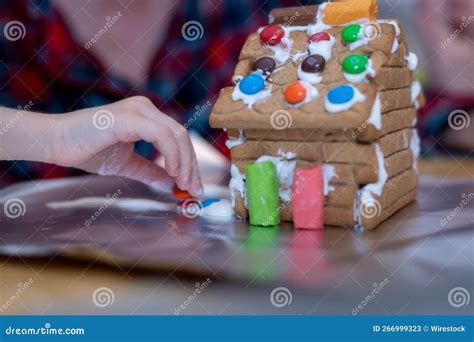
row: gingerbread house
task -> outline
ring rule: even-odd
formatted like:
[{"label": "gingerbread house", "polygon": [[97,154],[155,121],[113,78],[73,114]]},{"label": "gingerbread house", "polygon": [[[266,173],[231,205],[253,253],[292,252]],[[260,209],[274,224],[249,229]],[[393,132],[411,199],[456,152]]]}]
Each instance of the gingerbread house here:
[{"label": "gingerbread house", "polygon": [[232,161],[230,187],[236,216],[243,219],[248,218],[245,170],[246,164],[270,161],[275,164],[278,178],[280,208],[277,212],[282,221],[292,221],[292,186],[295,168],[321,164],[324,183],[324,225],[335,226],[373,228],[416,198],[418,180],[416,162],[419,151],[419,141],[415,127],[417,110],[424,102],[420,84],[412,78],[417,62],[416,56],[409,52],[404,32],[397,20],[380,20],[376,18],[376,3],[372,0],[326,3],[322,5],[277,9],[271,12],[269,25],[250,35],[242,49],[231,85],[222,90],[210,117],[211,127],[226,129]]}]

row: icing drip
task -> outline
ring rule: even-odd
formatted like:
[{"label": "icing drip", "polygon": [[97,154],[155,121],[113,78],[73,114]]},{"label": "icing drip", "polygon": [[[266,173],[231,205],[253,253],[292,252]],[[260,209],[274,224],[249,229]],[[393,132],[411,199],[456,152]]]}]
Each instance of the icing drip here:
[{"label": "icing drip", "polygon": [[326,61],[330,61],[329,60],[332,56],[332,48],[336,41],[334,37],[330,35],[330,39],[329,41],[325,41],[313,42],[308,45],[308,48],[311,54],[318,54],[324,57]]},{"label": "icing drip", "polygon": [[333,166],[329,164],[323,164],[322,170],[323,172],[324,193],[324,196],[326,196],[335,189],[334,188],[334,187],[330,185],[330,181],[331,181],[333,177],[338,177]]},{"label": "icing drip", "polygon": [[395,38],[392,45],[391,52],[392,54],[396,52],[397,51],[399,47],[399,43],[397,38]]},{"label": "icing drip", "polygon": [[418,100],[417,99],[421,92],[421,86],[419,82],[420,81],[413,81],[411,87],[411,100],[414,105],[416,109],[419,109],[420,105]]},{"label": "icing drip", "polygon": [[270,156],[263,156],[257,159],[255,163],[260,163],[268,161],[272,162],[275,166],[277,171],[277,175],[279,182],[279,196],[281,201],[287,203],[291,201],[291,190],[293,181],[293,177],[294,171],[296,167],[296,161],[290,161]]},{"label": "icing drip", "polygon": [[326,95],[325,103],[325,107],[328,113],[335,113],[345,111],[349,109],[355,104],[360,102],[364,102],[366,98],[357,88],[350,86],[352,87],[354,91],[354,95],[352,99],[346,103],[338,104],[330,103]]},{"label": "icing drip", "polygon": [[232,163],[230,170],[231,175],[231,179],[229,185],[229,187],[231,195],[231,199],[232,207],[236,207],[235,206],[236,197],[237,193],[240,193],[240,196],[244,199],[245,207],[247,207],[247,198],[245,186],[245,176],[241,174],[237,167],[233,164]]},{"label": "icing drip", "polygon": [[417,68],[418,64],[418,59],[416,55],[412,52],[411,52],[407,55],[405,59],[406,59],[409,70],[413,71]]},{"label": "icing drip", "polygon": [[396,37],[399,37],[401,33],[401,30],[397,22],[393,20],[379,20],[378,22],[392,25],[394,27],[395,33],[394,41],[392,45],[391,53],[395,53],[398,50],[399,46],[398,38]]},{"label": "icing drip", "polygon": [[295,152],[290,152],[292,151],[287,152],[283,152],[281,148],[279,148],[277,154],[281,157],[288,160],[295,159],[297,155]]},{"label": "icing drip", "polygon": [[244,144],[246,141],[245,132],[243,129],[239,129],[239,137],[236,139],[227,139],[226,143],[225,143],[228,149],[231,149],[237,146]]},{"label": "icing drip", "polygon": [[367,80],[367,76],[374,77],[376,76],[376,72],[373,68],[373,63],[371,59],[369,59],[368,62],[367,69],[363,72],[359,74],[351,74],[344,72],[343,73],[343,74],[347,81],[357,84]]},{"label": "icing drip", "polygon": [[267,84],[263,90],[257,93],[252,95],[244,94],[240,89],[239,84],[237,84],[234,88],[233,92],[232,93],[232,97],[233,101],[236,101],[241,100],[250,108],[252,107],[254,103],[262,101],[271,96],[272,86],[271,84]]},{"label": "icing drip", "polygon": [[[374,195],[379,197],[382,195],[384,186],[388,178],[387,172],[385,168],[385,164],[384,157],[379,144],[375,144],[375,152],[377,160],[377,167],[378,179],[376,183],[368,184],[358,191],[357,197],[354,203],[354,218],[357,223],[359,227],[363,228],[362,225],[362,219],[360,211],[360,204],[368,205],[372,204],[376,206],[376,207],[381,205],[378,201],[374,199]],[[381,211],[381,208],[376,209]]]},{"label": "icing drip", "polygon": [[377,93],[371,112],[371,114],[368,120],[368,124],[372,124],[376,129],[381,130],[382,126],[382,122],[381,113],[382,110],[381,105],[380,95]]},{"label": "icing drip", "polygon": [[412,153],[413,159],[413,168],[417,173],[418,171],[418,159],[420,155],[421,148],[420,143],[420,139],[416,128],[412,129],[412,136],[410,142],[410,148]]}]

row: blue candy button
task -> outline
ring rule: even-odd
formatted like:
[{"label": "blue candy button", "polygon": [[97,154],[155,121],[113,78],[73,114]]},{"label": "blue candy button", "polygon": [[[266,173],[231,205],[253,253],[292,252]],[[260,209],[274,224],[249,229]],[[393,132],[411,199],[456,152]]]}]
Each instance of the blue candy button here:
[{"label": "blue candy button", "polygon": [[211,198],[209,199],[205,199],[207,200],[202,201],[202,207],[204,208],[209,206],[215,203],[220,201],[220,199],[216,198]]},{"label": "blue candy button", "polygon": [[328,92],[327,97],[330,103],[337,104],[342,104],[351,101],[354,96],[354,88],[348,85],[343,85],[334,88]]},{"label": "blue candy button", "polygon": [[252,95],[257,93],[263,89],[265,81],[264,81],[263,77],[257,74],[252,74],[245,77],[241,80],[239,84],[239,88],[241,92],[248,95]]}]

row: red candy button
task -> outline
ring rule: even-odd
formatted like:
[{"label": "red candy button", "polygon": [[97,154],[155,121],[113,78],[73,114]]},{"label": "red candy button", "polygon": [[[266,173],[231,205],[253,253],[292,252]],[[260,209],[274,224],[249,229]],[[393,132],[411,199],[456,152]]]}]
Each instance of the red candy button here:
[{"label": "red candy button", "polygon": [[287,87],[284,94],[285,96],[286,101],[291,104],[296,104],[301,102],[305,99],[307,92],[306,88],[299,82],[294,82]]},{"label": "red candy button", "polygon": [[318,32],[309,37],[308,41],[308,44],[323,41],[330,41],[330,36],[328,33],[324,32]]},{"label": "red candy button", "polygon": [[268,25],[270,26],[266,26],[261,32],[260,35],[260,39],[263,44],[268,45],[274,46],[280,43],[285,34],[284,30],[279,26],[275,25]]}]

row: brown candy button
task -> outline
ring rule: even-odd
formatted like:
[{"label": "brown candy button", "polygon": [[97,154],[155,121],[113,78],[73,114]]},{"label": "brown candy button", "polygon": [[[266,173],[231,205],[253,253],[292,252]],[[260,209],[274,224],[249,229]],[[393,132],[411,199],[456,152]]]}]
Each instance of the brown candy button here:
[{"label": "brown candy button", "polygon": [[323,71],[325,67],[326,62],[323,56],[316,54],[315,55],[311,55],[306,58],[302,63],[301,65],[302,71],[309,73],[319,73]]},{"label": "brown candy button", "polygon": [[253,71],[261,70],[265,76],[271,74],[276,67],[276,63],[274,59],[270,57],[263,57],[255,61],[252,67],[252,71]]}]

